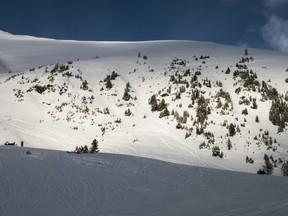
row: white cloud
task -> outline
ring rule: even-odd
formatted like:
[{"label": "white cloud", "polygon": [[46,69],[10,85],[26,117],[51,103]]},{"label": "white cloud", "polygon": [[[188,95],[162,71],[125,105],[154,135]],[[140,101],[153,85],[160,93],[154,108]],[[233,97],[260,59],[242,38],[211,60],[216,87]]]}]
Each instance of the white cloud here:
[{"label": "white cloud", "polygon": [[285,20],[278,17],[274,15],[270,15],[269,14],[267,23],[265,24],[261,30],[263,39],[270,47],[279,51],[286,52],[288,52],[288,20]]}]

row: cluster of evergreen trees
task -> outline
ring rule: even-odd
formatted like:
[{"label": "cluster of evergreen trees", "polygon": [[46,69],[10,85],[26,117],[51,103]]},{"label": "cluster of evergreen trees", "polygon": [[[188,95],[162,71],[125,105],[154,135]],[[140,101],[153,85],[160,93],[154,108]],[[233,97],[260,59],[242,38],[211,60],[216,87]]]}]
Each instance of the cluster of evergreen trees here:
[{"label": "cluster of evergreen trees", "polygon": [[156,95],[152,95],[148,102],[151,107],[151,111],[153,112],[156,111],[160,111],[160,112],[164,110],[165,109],[167,109],[167,105],[168,106],[164,99],[161,100],[159,104],[156,97]]},{"label": "cluster of evergreen trees", "polygon": [[158,111],[160,112],[159,117],[160,118],[162,118],[170,115],[170,113],[167,107],[168,107],[168,105],[163,98],[160,102],[159,104],[156,97],[156,95],[152,95],[148,102],[151,107],[151,111],[153,112]]},{"label": "cluster of evergreen trees", "polygon": [[288,123],[288,106],[286,102],[281,99],[276,99],[272,101],[272,105],[269,114],[269,120],[275,125],[279,126],[278,130],[279,132],[283,132],[286,123]]},{"label": "cluster of evergreen trees", "polygon": [[[273,162],[274,164],[275,162],[272,156],[269,157],[267,154],[264,154],[264,163],[262,171],[261,169],[256,173],[261,174],[263,174],[272,175],[274,171],[274,166]],[[284,161],[282,165],[281,169],[283,176],[288,176],[288,161]],[[280,159],[279,160],[280,162]],[[282,160],[281,161],[282,163]]]},{"label": "cluster of evergreen trees", "polygon": [[94,139],[91,144],[90,150],[87,145],[78,147],[79,146],[76,146],[75,153],[79,153],[77,154],[84,153],[98,153],[99,151],[98,145],[98,141],[95,139]]},{"label": "cluster of evergreen trees", "polygon": [[211,110],[209,106],[208,105],[208,100],[205,99],[204,96],[201,95],[198,100],[197,103],[196,115],[198,123],[202,126],[203,126],[205,121],[208,119],[208,115],[211,114]]},{"label": "cluster of evergreen trees", "polygon": [[81,89],[85,91],[89,89],[88,83],[87,80],[84,80],[81,85],[80,88]]},{"label": "cluster of evergreen trees", "polygon": [[270,175],[273,173],[274,169],[274,167],[271,161],[270,160],[269,156],[266,154],[264,155],[264,159],[263,172],[264,170],[265,174]]},{"label": "cluster of evergreen trees", "polygon": [[108,90],[112,88],[113,86],[112,82],[111,81],[116,79],[118,76],[118,75],[114,70],[111,75],[106,75],[108,76],[104,79],[105,85]]},{"label": "cluster of evergreen trees", "polygon": [[220,150],[219,146],[213,146],[212,151],[212,156],[216,157],[219,156],[221,158],[223,158],[224,154],[223,156],[223,152],[220,152]]}]

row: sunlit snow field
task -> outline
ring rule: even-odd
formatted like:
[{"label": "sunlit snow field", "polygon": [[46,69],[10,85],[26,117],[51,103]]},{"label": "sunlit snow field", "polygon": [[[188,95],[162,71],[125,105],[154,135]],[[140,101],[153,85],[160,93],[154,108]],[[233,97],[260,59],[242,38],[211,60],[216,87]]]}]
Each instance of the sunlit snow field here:
[{"label": "sunlit snow field", "polygon": [[[287,160],[288,141],[287,127],[279,134],[277,126],[273,125],[269,119],[270,100],[262,101],[260,92],[246,91],[236,95],[233,76],[223,73],[227,68],[236,69],[235,64],[244,56],[244,48],[223,45],[205,42],[185,41],[111,42],[93,42],[63,41],[13,35],[0,31],[0,215],[6,216],[71,215],[79,216],[106,215],[235,215],[286,215],[288,208],[288,179],[281,174],[279,158]],[[192,107],[186,128],[176,129],[177,122],[174,116],[159,118],[159,112],[152,112],[149,103],[150,96],[158,93],[158,101],[162,99],[160,95],[167,91],[170,85],[169,76],[177,72],[178,68],[169,71],[175,58],[187,61],[187,65],[178,69],[181,73],[188,68],[192,71],[201,71],[200,82],[207,78],[213,82],[212,87],[201,86],[201,94],[210,99],[212,111],[208,119],[209,124],[205,130],[214,134],[216,143],[223,152],[223,158],[212,157],[211,148],[200,149],[199,144],[210,141],[204,136],[196,134],[196,127],[193,123],[196,117],[196,108]],[[249,62],[249,68],[256,72],[260,82],[264,81],[276,88],[280,95],[285,95],[287,91],[287,54],[257,49],[248,49],[249,56],[253,56],[253,61]],[[189,108],[193,88],[182,94],[181,100],[174,100],[180,85],[173,85],[171,95],[165,97],[170,112],[175,109],[181,114]],[[223,116],[215,107],[214,95],[221,89],[215,83],[220,81],[223,85],[223,89],[231,94],[233,108]],[[74,150],[76,146],[90,145],[93,139],[98,139],[100,154],[76,154],[65,152]],[[276,161],[273,176],[255,174],[264,165],[263,154],[273,155]],[[257,98],[258,110],[247,107],[250,114],[244,117],[241,113],[245,106],[238,103],[242,96]],[[229,137],[227,127],[223,126],[224,122],[244,125],[235,136]],[[55,76],[51,71],[58,65],[68,66],[72,76],[67,77],[57,72]],[[56,90],[40,94],[35,91],[35,84],[44,85],[53,84]],[[104,80],[113,71],[120,75],[113,82],[113,88],[109,89],[105,88]],[[126,84],[129,83],[133,100],[126,102],[122,98]],[[262,139],[263,135],[268,129],[273,143],[268,148]],[[89,90],[84,91],[80,88],[84,80],[88,80]],[[226,143],[228,138],[232,140],[233,148],[228,151]],[[254,164],[245,163],[245,156],[253,157]],[[189,126],[194,128],[189,138],[185,137]],[[5,141],[16,142],[17,146],[4,146]],[[210,57],[204,61],[194,60],[201,55]],[[124,115],[128,108],[133,112],[131,116]],[[260,123],[255,123],[256,114],[260,119]],[[87,114],[82,112],[83,107],[88,108]],[[24,141],[24,149],[18,146]],[[143,55],[147,55],[148,59],[144,61]],[[27,155],[28,149],[32,154]]]}]

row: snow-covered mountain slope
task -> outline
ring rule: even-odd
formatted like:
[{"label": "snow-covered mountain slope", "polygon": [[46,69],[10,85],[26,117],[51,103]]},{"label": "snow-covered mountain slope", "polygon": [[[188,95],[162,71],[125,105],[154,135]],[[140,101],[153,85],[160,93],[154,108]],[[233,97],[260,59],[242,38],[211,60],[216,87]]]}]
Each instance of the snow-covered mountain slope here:
[{"label": "snow-covered mountain slope", "polygon": [[26,155],[27,148],[0,146],[0,209],[1,215],[17,216],[36,215],[48,216],[57,215],[67,216],[76,215],[90,216],[95,215],[140,215],[163,215],[167,216],[182,215],[216,215],[220,216],[231,215],[237,216],[244,215],[261,215],[265,216],[280,215],[286,215],[288,208],[288,197],[287,178],[274,176],[263,176],[252,174],[218,170],[175,164],[151,159],[115,154],[68,154],[64,152],[51,151],[40,149],[29,149],[31,155]]},{"label": "snow-covered mountain slope", "polygon": [[[186,46],[192,42],[188,41],[162,41],[134,42],[110,42],[76,41],[64,41],[42,38],[37,38],[29,36],[20,36],[12,35],[6,32],[0,31],[0,60],[2,69],[1,69],[0,73],[11,71],[14,72],[21,72],[36,67],[53,63],[71,61],[79,59],[93,59],[98,56],[102,58],[107,58],[130,57],[135,56],[140,51],[150,55],[160,56],[161,59],[166,56],[170,60],[171,56],[175,56],[186,53],[191,55],[191,46]],[[194,48],[200,51],[203,49],[202,44],[210,45],[212,50],[218,44],[194,42]]]},{"label": "snow-covered mountain slope", "polygon": [[72,150],[76,146],[89,145],[95,137],[99,142],[100,151],[148,157],[173,162],[198,166],[242,171],[255,173],[264,163],[264,153],[269,156],[275,167],[274,174],[280,174],[279,168],[288,157],[287,148],[287,125],[288,121],[287,94],[287,54],[255,49],[247,49],[204,42],[180,41],[126,42],[95,42],[61,41],[23,36],[16,36],[0,32],[0,58],[2,74],[0,76],[0,142],[9,141],[19,143],[24,140],[24,146],[64,150]]}]

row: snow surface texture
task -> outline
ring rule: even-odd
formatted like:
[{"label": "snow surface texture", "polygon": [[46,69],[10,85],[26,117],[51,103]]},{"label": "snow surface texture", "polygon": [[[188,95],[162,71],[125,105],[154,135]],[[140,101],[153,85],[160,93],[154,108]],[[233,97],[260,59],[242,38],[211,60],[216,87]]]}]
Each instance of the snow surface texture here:
[{"label": "snow surface texture", "polygon": [[[100,215],[163,215],[167,216],[182,215],[195,215],[202,216],[211,215],[224,216],[257,215],[266,216],[286,215],[288,208],[288,197],[287,178],[234,172],[180,165],[157,160],[117,154],[109,154],[103,153],[86,155],[78,154],[69,154],[65,152],[2,146],[0,146],[0,209],[1,215],[18,216],[43,216],[60,215],[64,216],[81,215],[85,216]],[[28,149],[32,153],[29,155],[24,154]]]},{"label": "snow surface texture", "polygon": [[[268,89],[276,88],[279,95],[284,98],[287,91],[287,54],[249,48],[247,57],[242,48],[204,42],[182,41],[118,42],[94,42],[62,41],[24,36],[16,36],[0,31],[0,143],[24,141],[24,146],[60,150],[73,150],[76,146],[89,145],[96,137],[101,152],[122,154],[153,158],[182,164],[255,173],[264,163],[263,157],[265,153],[273,157],[275,167],[274,174],[280,175],[281,160],[287,160],[287,122],[283,132],[278,132],[278,126],[271,123],[269,116],[272,100],[262,98],[266,95],[261,90],[263,80],[269,85]],[[250,74],[253,86],[257,80],[260,84],[254,91],[249,82],[248,87],[244,87],[247,81],[233,75],[234,71],[241,70],[235,65],[244,57],[249,59],[244,64],[254,73]],[[159,117],[160,111],[152,112],[149,102],[152,95],[156,95],[159,104],[164,98],[171,116]],[[213,146],[219,146],[224,158],[212,157]],[[205,98],[205,107],[199,105],[199,99],[191,100],[197,94]],[[129,100],[123,100],[123,94],[129,81]],[[238,127],[235,135],[229,135],[230,123]],[[229,138],[233,147],[228,151],[227,144]],[[245,157],[253,158],[254,163],[247,163]],[[203,124],[199,123],[199,109],[203,118]],[[107,87],[107,76],[112,83],[112,87]],[[247,115],[241,114],[245,107],[248,111]],[[258,108],[252,108],[254,98]],[[113,72],[118,75],[115,79],[111,79]],[[255,122],[256,115],[261,119],[259,123]],[[241,89],[240,93],[234,92],[239,86]],[[196,81],[190,81],[199,73]],[[231,73],[225,74],[229,66]],[[196,133],[202,126],[204,131]],[[176,81],[170,81],[173,74]],[[207,114],[209,106],[211,114]],[[180,92],[182,98],[177,98]]]}]

